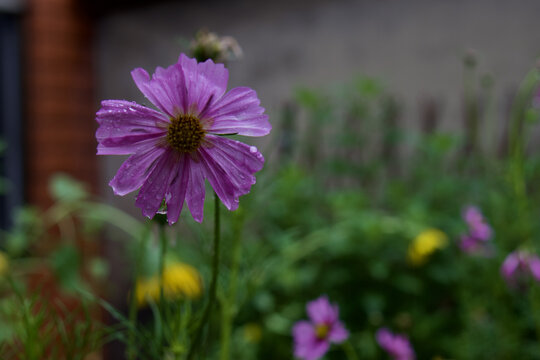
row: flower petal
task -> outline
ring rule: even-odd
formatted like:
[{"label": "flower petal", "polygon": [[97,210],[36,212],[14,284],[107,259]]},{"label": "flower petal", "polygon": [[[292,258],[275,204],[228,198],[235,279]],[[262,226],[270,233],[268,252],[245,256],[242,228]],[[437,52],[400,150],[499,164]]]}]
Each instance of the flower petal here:
[{"label": "flower petal", "polygon": [[213,160],[223,168],[235,188],[235,195],[240,196],[249,193],[252,185],[256,183],[256,179],[253,174],[261,170],[264,164],[264,158],[257,148],[235,140],[217,136],[207,135],[205,140],[212,146],[207,146],[206,150]]},{"label": "flower petal", "polygon": [[324,340],[315,339],[311,342],[307,343],[295,343],[294,354],[295,357],[306,360],[316,360],[321,358],[325,355],[329,348],[330,344],[328,341]]},{"label": "flower petal", "polygon": [[344,341],[348,338],[349,334],[348,332],[342,323],[338,321],[334,324],[333,325],[328,335],[328,338],[331,342],[336,343],[340,343]]},{"label": "flower petal", "polygon": [[201,114],[201,118],[211,120],[211,125],[207,131],[217,134],[229,134],[233,133],[246,136],[263,136],[268,134],[272,128],[268,120],[268,116],[264,114],[265,109],[259,106],[260,102],[255,91],[246,87],[238,87],[231,90],[211,106],[205,113]]},{"label": "flower petal", "polygon": [[166,83],[161,79],[151,79],[148,73],[143,68],[136,68],[131,73],[133,79],[140,91],[157,107],[170,117],[175,117],[175,109],[179,108],[179,104],[174,104],[174,100],[169,92],[169,88]]},{"label": "flower petal", "polygon": [[172,150],[168,149],[159,159],[151,172],[142,186],[136,199],[135,205],[141,209],[144,216],[151,218],[156,214],[160,207],[164,198],[165,194],[174,175],[175,163],[177,160],[177,156]]},{"label": "flower petal", "polygon": [[150,150],[132,155],[124,162],[113,179],[109,183],[116,195],[123,196],[141,187],[148,177],[154,168],[159,157],[163,155],[166,149],[159,147],[152,147]]},{"label": "flower petal", "polygon": [[191,213],[195,221],[201,223],[203,219],[204,204],[205,196],[205,189],[204,166],[200,160],[195,161],[191,156],[185,157],[189,162],[189,177],[188,186],[186,194],[186,202]]},{"label": "flower petal", "polygon": [[319,340],[311,346],[304,357],[307,360],[316,360],[321,358],[325,355],[328,350],[330,345],[328,341],[323,340]]},{"label": "flower petal", "polygon": [[337,321],[338,317],[338,310],[337,306],[332,306],[325,295],[313,301],[308,303],[306,308],[310,319],[317,324],[332,324]]},{"label": "flower petal", "polygon": [[329,347],[329,341],[318,339],[313,326],[309,321],[299,321],[294,326],[292,332],[294,340],[294,356],[301,359],[312,360],[319,359],[325,354]]},{"label": "flower petal", "polygon": [[529,260],[529,269],[532,275],[536,281],[540,281],[540,259],[539,257],[535,255],[531,255],[531,256]]},{"label": "flower petal", "polygon": [[315,340],[316,338],[315,330],[311,322],[305,321],[299,321],[293,326],[292,332],[294,339],[295,343],[309,343]]},{"label": "flower petal", "polygon": [[167,133],[154,133],[156,134],[151,134],[127,136],[120,138],[116,138],[106,139],[97,145],[97,155],[128,155],[146,151],[151,148],[156,146],[160,138],[164,137]]},{"label": "flower petal", "polygon": [[186,196],[190,173],[189,160],[188,156],[184,155],[180,155],[174,171],[174,177],[169,186],[165,196],[167,207],[167,218],[170,225],[178,221],[178,219],[181,213]]},{"label": "flower petal", "polygon": [[185,79],[184,72],[180,64],[174,64],[165,69],[160,67],[157,68],[152,80],[153,81],[161,85],[164,91],[168,96],[171,101],[172,106],[171,110],[174,116],[186,113],[188,109],[188,96]]},{"label": "flower petal", "polygon": [[520,262],[519,253],[517,252],[513,252],[507,256],[502,265],[500,270],[502,275],[507,281],[511,281],[514,274],[517,270],[519,266]]},{"label": "flower petal", "polygon": [[392,347],[393,339],[393,334],[386,328],[382,328],[376,331],[375,337],[377,342],[385,351],[389,351]]},{"label": "flower petal", "polygon": [[98,141],[98,155],[113,154],[118,155],[135,153],[142,147],[147,146],[148,140],[157,138],[165,135],[168,123],[166,117],[162,114],[154,110],[145,107],[133,102],[118,100],[102,101],[102,108],[97,112],[96,117],[99,127],[96,132],[96,138]]},{"label": "flower petal", "polygon": [[223,64],[216,64],[210,59],[202,63],[198,63],[195,59],[188,58],[185,54],[181,54],[179,58],[178,62],[182,68],[184,73],[188,99],[186,112],[193,113],[197,115],[201,114],[211,104],[223,96],[226,90],[228,79],[228,71]]},{"label": "flower petal", "polygon": [[256,180],[253,174],[261,169],[264,163],[264,158],[255,147],[247,145],[238,141],[211,135],[207,135],[206,140],[208,143],[199,149],[199,153],[205,165],[205,176],[209,181],[216,193],[229,211],[238,208],[238,197],[248,193]]},{"label": "flower petal", "polygon": [[235,187],[231,180],[230,175],[223,167],[222,164],[215,161],[205,148],[201,147],[198,152],[203,168],[204,176],[210,183],[215,192],[228,210],[236,210],[238,206],[239,202]]}]

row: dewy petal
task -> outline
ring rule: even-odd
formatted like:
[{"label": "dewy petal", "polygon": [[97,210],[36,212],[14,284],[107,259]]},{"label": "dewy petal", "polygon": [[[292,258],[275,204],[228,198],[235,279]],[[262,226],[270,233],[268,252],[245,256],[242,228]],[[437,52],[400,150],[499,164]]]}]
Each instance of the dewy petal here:
[{"label": "dewy petal", "polygon": [[328,339],[332,342],[336,343],[340,343],[344,341],[348,338],[349,334],[348,332],[344,326],[341,322],[337,321],[337,322],[333,324],[328,335]]},{"label": "dewy petal", "polygon": [[308,303],[306,307],[309,317],[314,323],[319,324],[332,324],[337,321],[338,317],[338,311],[337,306],[332,306],[329,302],[327,296],[323,296],[313,301]]},{"label": "dewy petal", "polygon": [[177,221],[182,210],[186,195],[190,174],[189,157],[183,154],[178,156],[178,160],[175,165],[174,171],[174,177],[170,184],[165,196],[167,207],[167,218],[170,225],[171,225]]},{"label": "dewy petal", "polygon": [[162,86],[164,91],[168,96],[173,106],[171,110],[175,116],[186,113],[188,109],[188,96],[184,72],[180,64],[174,64],[165,69],[160,67],[157,68],[152,80]]},{"label": "dewy petal", "polygon": [[210,183],[216,194],[228,210],[236,210],[239,202],[235,187],[231,180],[230,175],[222,166],[223,165],[216,162],[204,147],[201,147],[198,152],[203,166],[204,176]]},{"label": "dewy petal", "polygon": [[177,161],[177,157],[173,150],[168,149],[158,160],[152,171],[147,178],[140,190],[135,203],[137,207],[141,208],[143,215],[149,218],[153,217],[159,209],[165,196],[165,194],[174,175],[173,170],[175,167],[175,161]]},{"label": "dewy petal", "polygon": [[181,54],[178,61],[183,70],[185,78],[185,84],[187,91],[188,100],[187,102],[188,108],[186,112],[194,113],[198,115],[214,102],[218,99],[222,97],[226,90],[228,79],[228,71],[223,64],[216,64],[210,59],[202,63],[198,63],[195,59],[188,58],[185,54]]},{"label": "dewy petal", "polygon": [[209,108],[205,113],[201,114],[201,118],[210,120],[211,125],[208,129],[209,132],[217,134],[231,134],[233,133],[246,136],[263,136],[268,134],[272,128],[268,120],[268,116],[264,114],[265,109],[259,106],[260,102],[255,91],[246,87],[238,87],[231,90]]},{"label": "dewy petal", "polygon": [[109,100],[101,102],[102,108],[97,112],[96,117],[99,127],[96,132],[96,138],[98,141],[98,155],[112,154],[117,155],[132,154],[137,152],[143,147],[148,146],[152,139],[156,139],[166,134],[167,118],[157,111],[150,109],[133,102],[118,100]]},{"label": "dewy petal", "polygon": [[133,79],[140,91],[157,107],[170,117],[175,116],[175,109],[177,109],[179,105],[174,103],[168,91],[167,85],[160,79],[151,79],[148,73],[143,68],[136,68],[131,73]]},{"label": "dewy petal", "polygon": [[257,181],[253,174],[261,170],[264,164],[264,158],[257,148],[235,140],[217,136],[207,135],[206,138],[207,142],[211,146],[205,146],[205,151],[211,156],[211,160],[215,165],[223,169],[234,188],[234,195],[239,196],[249,193],[252,185]]},{"label": "dewy petal", "polygon": [[99,143],[97,149],[97,155],[128,155],[143,152],[153,147],[158,143],[159,139],[164,137],[167,134],[164,132],[162,133],[126,136],[121,138],[116,138],[106,139]]},{"label": "dewy petal", "polygon": [[205,176],[209,181],[216,193],[229,211],[238,208],[238,197],[248,193],[256,180],[253,174],[261,169],[264,163],[264,158],[255,147],[247,145],[238,141],[211,135],[207,135],[206,140],[208,143],[199,149],[199,153],[204,165]]},{"label": "dewy petal", "polygon": [[165,153],[165,149],[158,147],[152,147],[147,151],[135,154],[129,157],[122,165],[113,179],[109,183],[116,195],[123,196],[141,187],[156,165],[156,160]]},{"label": "dewy petal", "polygon": [[203,219],[205,193],[205,189],[204,166],[199,159],[195,160],[190,156],[187,156],[185,161],[189,161],[189,177],[188,186],[186,194],[186,202],[193,217],[197,222],[201,223]]}]

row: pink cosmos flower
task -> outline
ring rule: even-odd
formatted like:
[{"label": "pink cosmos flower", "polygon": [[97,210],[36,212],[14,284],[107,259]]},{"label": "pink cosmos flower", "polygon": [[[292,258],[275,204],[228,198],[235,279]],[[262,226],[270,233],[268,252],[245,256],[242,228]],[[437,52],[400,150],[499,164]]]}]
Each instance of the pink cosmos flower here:
[{"label": "pink cosmos flower", "polygon": [[131,155],[123,164],[109,184],[117,195],[122,196],[141,188],[135,202],[144,215],[151,219],[159,210],[165,200],[168,222],[172,224],[178,220],[185,201],[194,219],[200,223],[203,218],[203,207],[205,195],[205,179],[207,179],[224,205],[230,210],[238,208],[239,196],[247,194],[255,181],[254,173],[262,168],[265,159],[256,148],[222,136],[230,134],[249,136],[264,136],[270,132],[271,127],[254,90],[246,87],[238,87],[226,92],[228,72],[224,65],[213,63],[210,59],[200,64],[181,53],[177,63],[165,69],[158,67],[151,78],[145,70],[138,68],[132,71],[131,75],[138,88],[159,111],[132,102],[121,100],[104,100],[96,116],[99,127],[96,133],[98,155]]},{"label": "pink cosmos flower", "polygon": [[522,285],[526,285],[529,278],[532,278],[538,282],[540,282],[540,258],[536,255],[523,250],[519,250],[511,253],[507,256],[502,265],[500,270],[503,277],[510,287],[518,287]]},{"label": "pink cosmos flower", "polygon": [[491,227],[486,223],[482,214],[478,208],[473,206],[468,206],[463,213],[463,218],[468,226],[468,233],[461,235],[461,240],[459,245],[463,252],[470,253],[474,253],[488,256],[492,255],[492,250],[487,242],[491,239],[493,231]]},{"label": "pink cosmos flower", "polygon": [[408,339],[405,335],[398,334],[394,334],[386,328],[380,328],[376,333],[376,340],[383,350],[384,350],[395,360],[415,360],[415,353]]},{"label": "pink cosmos flower", "polygon": [[300,321],[295,324],[292,331],[294,339],[294,353],[295,357],[306,360],[315,360],[323,357],[330,347],[330,343],[340,343],[344,341],[348,338],[348,332],[339,320],[339,308],[336,304],[331,305],[325,295],[313,301],[308,303],[306,307],[310,321]]}]

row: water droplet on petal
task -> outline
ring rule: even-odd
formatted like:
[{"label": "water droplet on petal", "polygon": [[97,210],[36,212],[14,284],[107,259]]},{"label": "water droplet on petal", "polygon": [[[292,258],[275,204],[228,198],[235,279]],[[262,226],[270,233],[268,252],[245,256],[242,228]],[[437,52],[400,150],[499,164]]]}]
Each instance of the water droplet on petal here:
[{"label": "water droplet on petal", "polygon": [[254,146],[250,146],[250,151],[251,153],[255,153],[257,152],[257,148]]}]

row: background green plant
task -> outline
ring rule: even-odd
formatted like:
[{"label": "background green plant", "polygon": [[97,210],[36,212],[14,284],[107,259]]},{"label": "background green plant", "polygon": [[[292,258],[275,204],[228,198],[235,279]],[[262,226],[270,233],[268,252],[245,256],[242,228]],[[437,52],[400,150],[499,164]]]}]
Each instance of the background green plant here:
[{"label": "background green plant", "polygon": [[[291,328],[296,321],[306,318],[305,304],[324,293],[340,306],[341,318],[351,333],[351,344],[363,360],[388,358],[375,343],[374,332],[383,326],[408,334],[419,359],[540,359],[540,290],[536,283],[521,291],[509,289],[499,274],[500,265],[508,253],[521,246],[538,253],[539,235],[540,192],[536,188],[540,175],[540,162],[529,129],[537,124],[539,111],[534,102],[538,86],[538,69],[529,72],[515,98],[509,129],[501,141],[494,140],[493,79],[476,77],[476,63],[465,59],[465,125],[461,133],[440,132],[434,125],[415,132],[400,126],[401,104],[379,81],[365,77],[323,91],[301,88],[284,108],[281,121],[273,120],[274,136],[267,152],[267,167],[259,174],[252,193],[242,198],[239,211],[222,213],[222,265],[218,286],[218,309],[213,312],[211,326],[204,336],[201,359],[292,359]],[[73,322],[82,330],[67,334],[73,354],[92,351],[111,340],[134,341],[138,359],[183,359],[204,301],[178,300],[167,305],[174,318],[162,318],[155,305],[138,311],[136,327],[131,324],[129,314],[98,298],[107,294],[92,295],[83,272],[102,280],[109,269],[105,258],[88,259],[79,253],[75,233],[103,234],[125,240],[127,255],[138,275],[157,272],[159,248],[155,229],[90,197],[81,185],[63,176],[55,178],[50,189],[57,203],[44,213],[27,207],[17,214],[14,229],[4,235],[3,247],[12,261],[13,287],[4,279],[0,316],[7,326],[0,328],[0,351],[14,348],[40,355],[44,348],[34,349],[31,341],[23,341],[43,327],[42,314],[29,311],[36,295],[20,286],[23,266],[32,267],[29,248],[50,238],[49,227],[58,225],[60,245],[46,260],[66,290],[87,295],[83,298],[100,305],[117,320],[117,325],[87,334],[90,319],[79,318]],[[208,286],[210,274],[211,223],[198,226],[185,211],[178,225],[169,230],[171,256],[197,267]],[[494,231],[492,258],[465,254],[458,247],[459,236],[467,230],[460,213],[469,203],[479,206]],[[422,266],[412,266],[407,260],[407,249],[415,237],[427,228],[438,228],[451,239],[446,247],[437,251]],[[329,352],[326,359],[344,359],[344,353],[337,347]],[[213,201],[207,201],[205,214],[213,214]],[[20,315],[6,320],[14,305]],[[164,334],[165,350],[154,340]],[[25,314],[33,321],[24,323]]]}]

